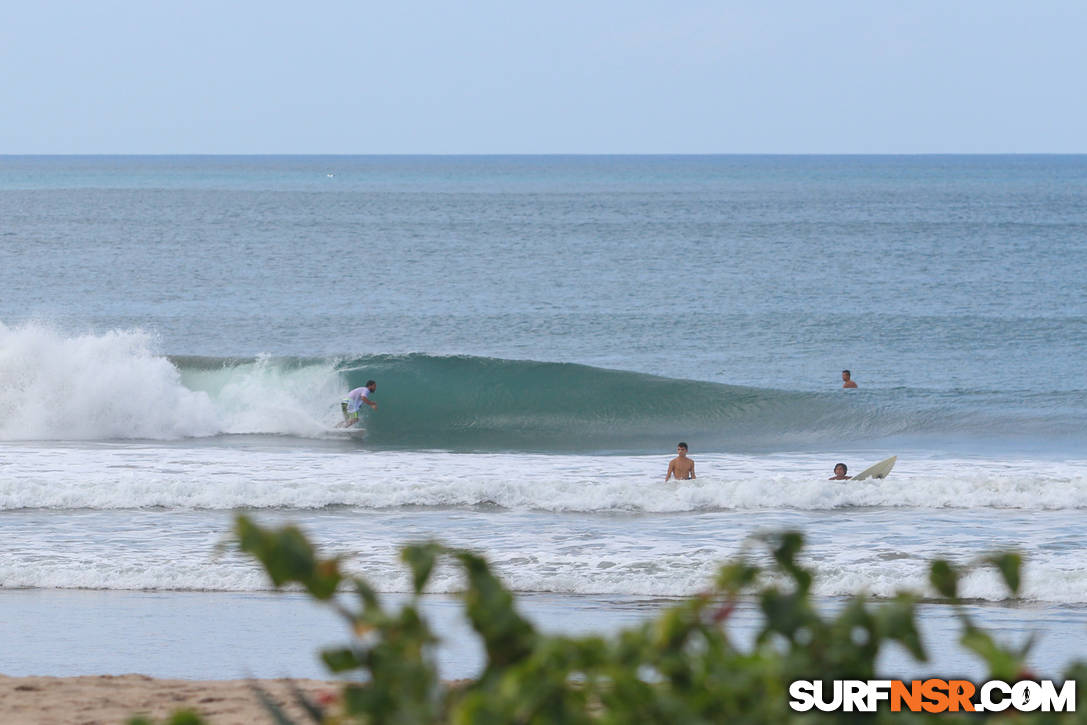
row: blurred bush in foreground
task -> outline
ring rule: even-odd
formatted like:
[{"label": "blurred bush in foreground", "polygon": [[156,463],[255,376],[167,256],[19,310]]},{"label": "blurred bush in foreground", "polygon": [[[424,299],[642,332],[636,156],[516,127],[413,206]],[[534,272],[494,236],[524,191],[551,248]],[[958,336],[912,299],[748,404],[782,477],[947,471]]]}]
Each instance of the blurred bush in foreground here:
[{"label": "blurred bush in foreground", "polygon": [[[235,530],[239,548],[260,560],[276,587],[298,585],[344,617],[352,635],[350,643],[321,653],[330,672],[347,679],[336,701],[319,705],[298,692],[295,697],[314,722],[414,725],[429,723],[618,723],[793,723],[829,721],[908,723],[917,721],[974,722],[997,716],[1004,723],[1087,722],[1085,713],[919,713],[880,711],[873,713],[792,712],[788,685],[795,680],[877,680],[876,661],[882,649],[895,642],[923,663],[927,654],[918,630],[914,595],[907,593],[876,603],[856,594],[832,615],[819,614],[811,598],[813,575],[798,562],[804,538],[793,531],[760,538],[772,555],[772,565],[760,568],[744,557],[723,566],[708,591],[667,609],[653,619],[608,637],[544,635],[517,611],[514,599],[479,555],[430,542],[405,547],[400,556],[412,573],[413,595],[399,610],[387,609],[367,581],[343,573],[338,558],[321,558],[297,527],[264,528],[239,515]],[[435,567],[452,563],[464,570],[466,615],[486,651],[486,666],[476,679],[451,683],[441,681],[434,654],[436,638],[420,611],[419,600]],[[1014,597],[1020,585],[1020,558],[1014,553],[987,556],[964,568],[939,559],[930,565],[930,584],[957,609],[962,627],[960,644],[983,660],[991,678],[1010,682],[1034,678],[1023,667],[1029,645],[1014,649],[1001,644],[974,623],[957,599],[959,578],[971,567],[995,567]],[[751,647],[743,650],[730,640],[724,626],[742,596],[756,602],[764,618]],[[1087,681],[1087,666],[1079,662],[1065,674],[1081,688]],[[276,723],[291,722],[259,689],[255,688]]]}]

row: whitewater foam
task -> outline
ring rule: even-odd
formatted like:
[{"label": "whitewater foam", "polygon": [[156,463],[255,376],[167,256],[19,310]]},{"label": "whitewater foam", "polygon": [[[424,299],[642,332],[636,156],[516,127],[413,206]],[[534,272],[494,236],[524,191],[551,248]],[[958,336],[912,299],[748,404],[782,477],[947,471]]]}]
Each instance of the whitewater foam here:
[{"label": "whitewater foam", "polygon": [[219,428],[213,405],[206,395],[181,386],[178,372],[164,357],[154,354],[152,336],[137,330],[66,336],[33,323],[12,329],[0,324],[0,440],[140,438],[164,439],[215,434]]},{"label": "whitewater foam", "polygon": [[307,366],[284,365],[265,355],[249,361],[220,361],[212,367],[180,368],[156,349],[155,337],[139,329],[68,335],[35,323],[12,328],[0,326],[0,440],[170,440],[233,434],[261,434],[321,437],[335,421],[334,405],[343,387],[333,360]]},{"label": "whitewater foam", "polygon": [[307,510],[332,506],[379,510],[400,507],[473,508],[483,506],[519,511],[664,513],[786,509],[808,511],[864,508],[1077,510],[1087,507],[1087,462],[1026,459],[917,459],[904,454],[890,479],[855,483],[826,481],[834,460],[815,462],[803,455],[764,457],[718,454],[698,456],[699,479],[663,484],[664,457],[477,454],[430,452],[371,451],[348,442],[329,450],[300,450],[294,447],[246,449],[211,447],[175,448],[141,444],[96,444],[43,448],[9,443],[1,446],[0,509],[134,509],[149,508],[229,510],[237,507]]},{"label": "whitewater foam", "polygon": [[[728,521],[729,529],[715,536],[712,521],[682,523],[673,537],[665,533],[677,523],[664,518],[630,520],[624,534],[612,521],[591,528],[574,524],[533,526],[533,520],[520,518],[503,526],[483,525],[478,515],[451,524],[442,537],[447,543],[484,552],[507,586],[515,591],[566,594],[668,597],[687,596],[707,589],[720,565],[745,551],[764,566],[769,563],[763,550],[744,541],[760,528],[753,522]],[[208,591],[266,591],[273,587],[253,562],[234,553],[214,553],[229,523],[226,517],[165,518],[170,514],[147,512],[135,523],[110,513],[64,521],[48,535],[31,532],[32,520],[16,527],[22,543],[0,561],[0,588]],[[927,583],[927,561],[936,556],[948,556],[964,565],[974,556],[970,551],[946,552],[923,538],[913,542],[908,553],[889,556],[876,539],[843,547],[833,543],[834,521],[812,521],[812,528],[819,531],[803,561],[816,574],[816,594],[831,597],[863,592],[876,597],[891,597],[905,589],[926,598],[939,598]],[[379,592],[411,592],[410,577],[398,556],[399,546],[426,533],[414,528],[421,518],[397,516],[359,522],[329,514],[303,521],[303,526],[324,552],[341,554],[346,570],[365,577]],[[1028,547],[1021,597],[1028,601],[1087,605],[1087,568],[1077,559],[1056,555],[1035,544]],[[962,579],[960,590],[965,598],[1003,602],[1010,595],[994,571],[975,571]],[[463,591],[465,580],[456,566],[444,566],[436,571],[428,591],[439,594]],[[80,526],[96,525],[111,541],[90,543],[79,536]],[[902,533],[901,523],[888,523],[886,529]]]}]

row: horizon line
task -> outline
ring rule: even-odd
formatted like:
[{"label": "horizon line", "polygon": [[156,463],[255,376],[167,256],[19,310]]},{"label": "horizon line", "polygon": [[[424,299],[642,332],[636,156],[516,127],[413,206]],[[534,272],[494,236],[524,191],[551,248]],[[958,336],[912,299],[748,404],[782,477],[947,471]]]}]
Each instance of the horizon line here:
[{"label": "horizon line", "polygon": [[154,152],[92,152],[62,153],[54,152],[36,153],[32,152],[18,153],[0,152],[0,158],[25,157],[311,157],[318,156],[341,157],[678,157],[749,157],[786,156],[837,157],[846,156],[869,157],[939,157],[962,156],[990,157],[995,156],[1087,156],[1087,151],[1031,151],[1027,152],[535,152],[468,152],[460,153],[416,152],[361,153],[355,152]]}]

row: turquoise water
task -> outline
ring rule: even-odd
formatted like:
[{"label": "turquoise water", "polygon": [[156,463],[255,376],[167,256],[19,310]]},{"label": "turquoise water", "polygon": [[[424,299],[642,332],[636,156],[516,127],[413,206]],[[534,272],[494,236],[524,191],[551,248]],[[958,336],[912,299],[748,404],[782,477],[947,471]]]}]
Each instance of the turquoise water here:
[{"label": "turquoise water", "polygon": [[[1087,157],[0,157],[0,589],[256,592],[269,587],[247,561],[210,555],[238,507],[269,521],[297,521],[384,592],[408,587],[395,548],[415,538],[435,537],[485,552],[514,590],[586,599],[603,611],[624,597],[674,597],[696,592],[753,532],[791,527],[809,532],[820,595],[835,597],[863,588],[882,598],[906,587],[929,597],[923,562],[938,555],[964,562],[995,548],[1017,548],[1027,556],[1024,597],[1044,607],[1062,607],[1061,632],[1081,626],[1087,609],[1087,502],[1087,289]],[[379,410],[364,412],[365,438],[344,438],[333,429],[345,390],[375,378]],[[846,461],[854,472],[894,453],[900,458],[890,479],[862,484],[827,483],[834,462]],[[678,440],[690,443],[698,481],[662,483]],[[995,577],[977,573],[964,584],[966,595],[1004,605],[1007,595]],[[841,390],[841,369],[851,368],[859,390]]]}]

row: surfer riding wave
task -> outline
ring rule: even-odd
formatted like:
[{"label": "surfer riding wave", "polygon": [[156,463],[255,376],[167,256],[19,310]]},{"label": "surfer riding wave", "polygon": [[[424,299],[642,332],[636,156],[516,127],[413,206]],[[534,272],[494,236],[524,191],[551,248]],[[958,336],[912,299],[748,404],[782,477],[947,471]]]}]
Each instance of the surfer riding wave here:
[{"label": "surfer riding wave", "polygon": [[376,391],[377,383],[373,380],[369,380],[364,386],[351,390],[341,402],[341,411],[345,420],[336,427],[346,428],[356,425],[359,420],[359,413],[363,404],[367,405],[376,410],[378,406],[369,396]]}]

